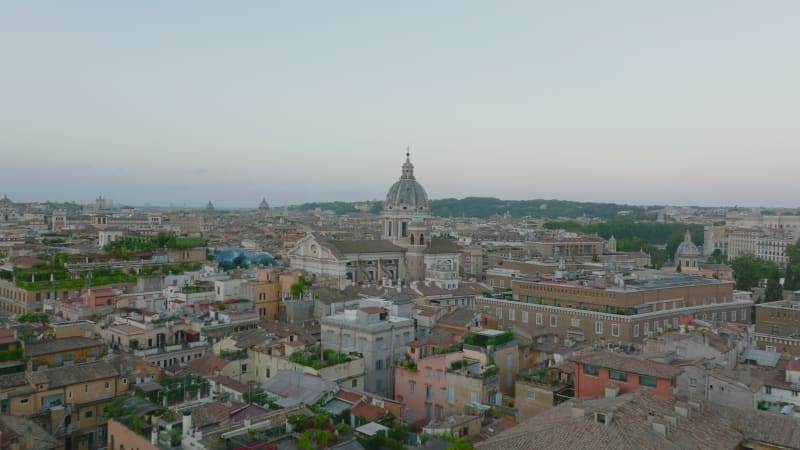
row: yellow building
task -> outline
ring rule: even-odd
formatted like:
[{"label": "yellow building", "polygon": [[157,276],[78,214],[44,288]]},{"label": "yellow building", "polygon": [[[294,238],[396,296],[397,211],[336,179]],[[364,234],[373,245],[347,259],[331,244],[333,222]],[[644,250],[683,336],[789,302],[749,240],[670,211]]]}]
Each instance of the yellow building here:
[{"label": "yellow building", "polygon": [[26,342],[24,344],[24,355],[30,359],[35,366],[45,364],[49,367],[60,367],[66,362],[73,362],[80,361],[84,362],[96,360],[106,354],[106,345],[103,341],[79,337],[68,337],[66,338]]},{"label": "yellow building", "polygon": [[114,368],[106,361],[90,363],[0,376],[0,407],[3,413],[30,417],[68,448],[80,450],[87,450],[104,446],[106,441],[105,408],[119,392],[124,392],[127,387]]}]

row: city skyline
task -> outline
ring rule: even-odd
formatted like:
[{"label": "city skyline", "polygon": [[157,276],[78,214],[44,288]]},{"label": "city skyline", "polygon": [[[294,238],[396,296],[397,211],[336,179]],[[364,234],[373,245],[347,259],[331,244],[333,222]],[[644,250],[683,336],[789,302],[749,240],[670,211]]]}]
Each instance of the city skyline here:
[{"label": "city skyline", "polygon": [[6,62],[0,81],[5,90],[0,108],[0,148],[4,168],[0,191],[16,201],[74,201],[87,204],[100,193],[123,204],[203,206],[208,200],[221,207],[255,207],[263,196],[275,206],[307,202],[381,200],[399,172],[408,145],[416,173],[431,198],[495,197],[508,200],[549,199],[644,205],[797,207],[794,169],[800,162],[800,132],[791,119],[800,113],[799,64],[788,55],[796,54],[800,32],[794,25],[800,4],[776,1],[767,8],[745,2],[674,3],[648,6],[638,3],[547,5],[520,2],[486,5],[475,2],[407,3],[401,6],[346,3],[203,5],[187,2],[153,5],[68,4],[9,4],[0,20],[0,50]]}]

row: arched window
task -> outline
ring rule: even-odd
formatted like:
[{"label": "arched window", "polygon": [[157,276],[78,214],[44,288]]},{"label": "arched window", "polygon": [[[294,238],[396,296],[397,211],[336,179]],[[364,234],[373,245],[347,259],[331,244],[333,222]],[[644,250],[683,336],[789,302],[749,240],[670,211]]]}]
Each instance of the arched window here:
[{"label": "arched window", "polygon": [[424,234],[420,234],[419,240],[419,244],[421,245],[425,245]]},{"label": "arched window", "polygon": [[410,237],[410,244],[413,245],[415,244],[414,236],[413,233]]}]

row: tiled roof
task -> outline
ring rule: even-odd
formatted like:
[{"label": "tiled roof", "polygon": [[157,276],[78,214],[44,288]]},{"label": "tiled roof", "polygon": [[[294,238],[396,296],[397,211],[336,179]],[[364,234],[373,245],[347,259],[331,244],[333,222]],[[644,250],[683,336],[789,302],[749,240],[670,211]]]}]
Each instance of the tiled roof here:
[{"label": "tiled roof", "polygon": [[432,254],[438,254],[459,253],[464,249],[456,243],[458,242],[453,240],[433,238],[430,243],[430,247],[424,251],[425,253]]},{"label": "tiled roof", "polygon": [[393,244],[387,240],[328,240],[315,235],[317,243],[329,249],[338,256],[343,256],[347,254],[362,253],[403,253],[406,249]]},{"label": "tiled roof", "polygon": [[187,364],[186,369],[188,372],[199,375],[208,376],[225,368],[229,363],[231,362],[215,354],[208,354],[198,359],[194,359]]},{"label": "tiled roof", "polygon": [[37,372],[45,376],[50,388],[73,385],[90,381],[114,377],[118,376],[118,372],[107,362],[103,361],[62,367],[51,369],[41,372]]},{"label": "tiled roof", "polygon": [[26,356],[34,357],[49,354],[69,351],[105,345],[103,341],[90,339],[81,337],[65,337],[65,338],[37,341],[25,342],[24,347]]},{"label": "tiled roof", "polygon": [[356,403],[362,399],[362,395],[357,393],[344,390],[339,390],[334,396],[340,399],[352,403]]},{"label": "tiled roof", "polygon": [[384,415],[386,411],[382,408],[368,403],[363,401],[362,401],[354,405],[350,410],[351,414],[356,416],[363,417],[370,421],[374,421]]},{"label": "tiled roof", "polygon": [[256,404],[249,404],[232,412],[230,416],[232,420],[236,421],[240,421],[246,419],[256,417],[260,417],[269,414],[270,410],[262,407]]},{"label": "tiled roof", "polygon": [[240,382],[231,378],[226,376],[219,375],[217,376],[212,376],[207,378],[213,381],[237,392],[241,393],[245,393],[249,391],[250,387],[246,384]]},{"label": "tiled roof", "polygon": [[[48,450],[62,448],[62,444],[52,437],[48,432],[32,421],[26,418],[10,415],[0,415],[0,448],[14,448],[11,444],[12,440],[16,438],[19,442],[24,444],[19,448],[23,449]],[[27,447],[24,443],[28,436],[31,440],[31,446]]]},{"label": "tiled roof", "polygon": [[[527,450],[533,448],[531,444],[535,442],[535,448],[604,450],[643,449],[736,449],[744,437],[727,419],[707,410],[688,419],[678,418],[677,428],[670,427],[666,437],[659,435],[653,428],[651,420],[663,420],[664,415],[674,417],[675,400],[660,399],[641,390],[613,398],[582,401],[572,400],[540,414],[475,446],[475,450]],[[610,423],[605,424],[597,423],[594,415],[597,411],[605,413]]]},{"label": "tiled roof", "polygon": [[594,352],[572,357],[572,360],[577,363],[588,364],[621,371],[660,378],[672,379],[676,377],[681,373],[682,369],[665,364],[629,356],[623,356],[616,353],[608,352]]}]

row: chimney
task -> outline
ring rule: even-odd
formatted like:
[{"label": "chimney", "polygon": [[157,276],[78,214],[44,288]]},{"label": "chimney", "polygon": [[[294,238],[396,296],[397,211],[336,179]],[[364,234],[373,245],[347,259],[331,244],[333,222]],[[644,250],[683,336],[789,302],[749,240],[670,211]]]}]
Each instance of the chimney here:
[{"label": "chimney", "polygon": [[664,415],[664,420],[668,426],[672,428],[672,429],[676,429],[678,425],[678,420],[676,416],[670,415]]},{"label": "chimney", "polygon": [[703,408],[702,403],[701,403],[697,401],[689,401],[688,404],[693,414],[695,413],[699,415],[703,413]]},{"label": "chimney", "polygon": [[182,428],[183,428],[182,432],[184,437],[189,436],[192,425],[191,409],[187,409],[183,411],[182,422]]},{"label": "chimney", "polygon": [[586,410],[583,406],[582,404],[576,404],[571,407],[571,414],[572,418],[577,418],[584,417],[586,414]]},{"label": "chimney", "polygon": [[654,418],[651,422],[653,431],[660,436],[666,439],[668,434],[668,429],[667,425],[664,421],[657,418]]},{"label": "chimney", "polygon": [[620,386],[615,384],[610,383],[605,385],[605,398],[607,399],[616,398],[618,395],[620,391]]},{"label": "chimney", "polygon": [[675,413],[678,417],[686,418],[690,418],[691,416],[690,412],[690,408],[688,404],[683,402],[677,402],[675,405],[674,409]]}]

